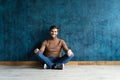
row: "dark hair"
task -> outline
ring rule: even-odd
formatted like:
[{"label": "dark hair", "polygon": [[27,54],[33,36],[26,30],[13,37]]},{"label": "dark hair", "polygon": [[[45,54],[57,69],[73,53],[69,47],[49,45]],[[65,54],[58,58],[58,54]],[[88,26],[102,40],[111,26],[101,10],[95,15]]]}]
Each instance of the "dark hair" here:
[{"label": "dark hair", "polygon": [[52,25],[49,30],[50,31],[53,29],[58,29],[59,31],[59,28],[57,26],[53,25]]}]

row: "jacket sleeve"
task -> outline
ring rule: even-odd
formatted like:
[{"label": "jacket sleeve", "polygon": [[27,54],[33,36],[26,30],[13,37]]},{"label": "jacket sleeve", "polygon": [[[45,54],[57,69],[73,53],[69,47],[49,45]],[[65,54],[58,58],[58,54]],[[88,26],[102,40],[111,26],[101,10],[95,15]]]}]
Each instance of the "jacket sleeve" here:
[{"label": "jacket sleeve", "polygon": [[66,53],[67,53],[69,49],[68,48],[64,40],[62,40],[62,47],[65,52]]},{"label": "jacket sleeve", "polygon": [[46,45],[46,41],[47,40],[43,41],[41,47],[40,48],[40,52],[44,53],[43,52],[45,51]]}]

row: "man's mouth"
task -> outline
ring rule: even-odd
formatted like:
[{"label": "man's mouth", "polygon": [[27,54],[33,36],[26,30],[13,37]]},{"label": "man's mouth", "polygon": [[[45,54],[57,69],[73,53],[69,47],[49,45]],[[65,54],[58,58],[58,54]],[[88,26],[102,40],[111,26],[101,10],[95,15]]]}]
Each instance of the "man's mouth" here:
[{"label": "man's mouth", "polygon": [[54,37],[57,35],[52,35]]}]

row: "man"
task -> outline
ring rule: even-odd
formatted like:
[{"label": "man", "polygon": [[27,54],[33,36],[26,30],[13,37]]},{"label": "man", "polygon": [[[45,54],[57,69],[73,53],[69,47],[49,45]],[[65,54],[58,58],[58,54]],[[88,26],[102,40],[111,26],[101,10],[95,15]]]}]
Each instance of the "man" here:
[{"label": "man", "polygon": [[[34,50],[34,52],[38,57],[44,64],[44,68],[46,68],[46,65],[48,69],[63,69],[64,64],[71,60],[71,59],[74,55],[72,51],[69,49],[68,48],[65,42],[64,41],[64,40],[57,38],[58,32],[58,27],[54,25],[52,26],[51,26],[49,30],[50,34],[50,38],[44,41],[43,42],[39,50],[38,48]],[[66,54],[62,56],[61,53],[62,48],[64,50]]]}]

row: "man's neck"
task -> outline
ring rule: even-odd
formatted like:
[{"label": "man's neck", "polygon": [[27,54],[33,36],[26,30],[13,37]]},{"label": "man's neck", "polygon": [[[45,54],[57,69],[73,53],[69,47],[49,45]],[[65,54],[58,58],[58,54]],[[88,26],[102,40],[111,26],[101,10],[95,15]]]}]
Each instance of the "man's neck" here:
[{"label": "man's neck", "polygon": [[56,37],[52,38],[54,37],[50,37],[51,40],[55,40],[59,38]]}]

